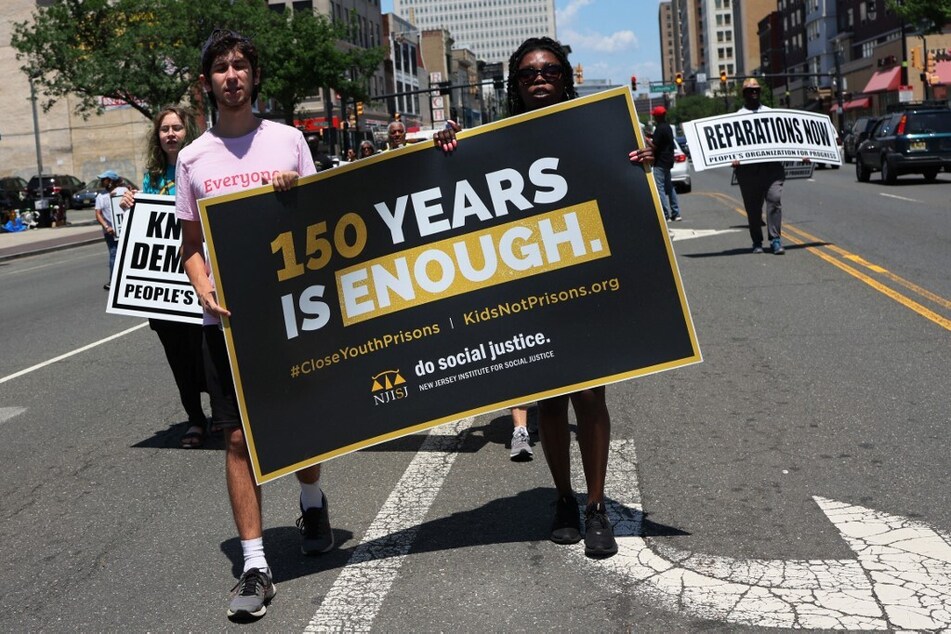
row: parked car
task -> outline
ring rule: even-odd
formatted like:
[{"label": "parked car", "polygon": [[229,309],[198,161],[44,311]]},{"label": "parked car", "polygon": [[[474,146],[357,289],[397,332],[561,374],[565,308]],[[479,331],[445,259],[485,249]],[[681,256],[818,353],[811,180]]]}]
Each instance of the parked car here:
[{"label": "parked car", "polygon": [[690,156],[690,150],[685,136],[681,135],[676,137],[676,141],[680,146],[683,152],[689,160]]},{"label": "parked car", "polygon": [[0,210],[7,210],[28,208],[32,208],[32,198],[30,195],[27,181],[21,177],[14,176],[0,178]]},{"label": "parked car", "polygon": [[867,138],[870,131],[879,118],[872,116],[864,116],[857,119],[847,131],[843,140],[843,160],[847,163],[852,163],[858,146]]},{"label": "parked car", "polygon": [[[101,186],[100,179],[94,178],[86,183],[84,187],[72,195],[73,208],[82,208],[94,206],[97,195],[106,191]],[[139,189],[138,185],[126,178],[120,175],[120,186],[137,190]]]},{"label": "parked car", "polygon": [[859,182],[868,182],[872,172],[881,171],[883,183],[893,184],[899,175],[910,173],[921,173],[928,182],[935,180],[941,169],[951,169],[951,108],[922,105],[911,107],[885,115],[874,127],[867,138],[859,145],[855,155],[856,177]]},{"label": "parked car", "polygon": [[[43,175],[43,196],[54,203],[58,202],[65,208],[70,208],[72,205],[72,195],[84,187],[84,183],[75,176],[67,175]],[[41,194],[39,186],[39,177],[35,176],[30,179],[28,186],[30,194],[36,198],[41,198]]]},{"label": "parked car", "polygon": [[674,154],[674,164],[671,170],[671,179],[677,192],[688,193],[692,190],[692,183],[690,173],[688,156],[685,153],[675,137],[674,143],[675,147]]}]

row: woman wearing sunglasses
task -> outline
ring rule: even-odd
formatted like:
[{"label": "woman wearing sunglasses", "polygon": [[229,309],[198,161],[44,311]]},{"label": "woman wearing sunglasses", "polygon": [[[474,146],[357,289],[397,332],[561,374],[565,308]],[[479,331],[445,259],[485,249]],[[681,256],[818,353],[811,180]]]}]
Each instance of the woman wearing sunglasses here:
[{"label": "woman wearing sunglasses", "polygon": [[[584,538],[586,555],[593,557],[607,557],[617,553],[617,545],[604,503],[604,490],[610,440],[610,418],[605,399],[605,388],[601,386],[539,401],[538,406],[541,444],[558,494],[550,537],[557,544],[574,544],[582,540],[578,500],[571,486],[570,467],[570,433],[568,415],[569,401],[573,407],[578,425],[578,438],[587,488]],[[510,58],[507,83],[508,114],[515,115],[563,102],[577,97],[570,65],[565,50],[557,41],[544,37],[527,39]],[[445,152],[452,152],[458,145],[454,134],[460,127],[452,125],[434,136],[434,144]],[[634,164],[653,161],[653,151],[649,147],[629,153],[628,159]]]}]

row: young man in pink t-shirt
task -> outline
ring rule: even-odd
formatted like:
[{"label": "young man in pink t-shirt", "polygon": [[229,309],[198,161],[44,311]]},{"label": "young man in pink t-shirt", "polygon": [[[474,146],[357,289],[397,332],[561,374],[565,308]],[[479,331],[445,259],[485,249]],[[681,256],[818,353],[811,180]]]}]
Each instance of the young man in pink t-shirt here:
[{"label": "young man in pink t-shirt", "polygon": [[[204,310],[205,363],[212,408],[212,424],[224,429],[226,446],[226,476],[230,501],[244,556],[244,572],[232,591],[227,616],[242,619],[262,617],[276,591],[264,553],[260,487],[256,484],[240,419],[230,367],[219,318],[231,313],[219,305],[203,254],[203,239],[197,200],[270,183],[277,191],[294,188],[299,177],[317,172],[302,134],[296,129],[256,117],[251,110],[261,82],[256,48],[249,39],[231,31],[215,30],[203,49],[200,83],[220,114],[216,125],[182,150],[177,160],[176,213],[182,224],[184,268]],[[329,551],[334,544],[325,497],[319,485],[320,465],[296,472],[301,487],[299,527],[303,554],[317,554]]]}]

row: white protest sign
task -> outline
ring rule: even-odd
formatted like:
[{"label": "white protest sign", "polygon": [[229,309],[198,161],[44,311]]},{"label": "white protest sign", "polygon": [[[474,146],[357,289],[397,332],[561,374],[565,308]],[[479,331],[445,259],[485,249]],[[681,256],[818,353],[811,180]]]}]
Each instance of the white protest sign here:
[{"label": "white protest sign", "polygon": [[795,110],[777,109],[762,109],[753,113],[736,113],[700,119],[684,123],[683,128],[690,149],[693,166],[696,171],[731,165],[734,160],[746,163],[809,159],[815,162],[841,165],[841,158],[838,150],[836,131],[828,115]]},{"label": "white protest sign", "polygon": [[126,212],[116,258],[106,312],[116,314],[154,318],[196,324],[202,324],[202,311],[193,288],[184,272],[181,254],[181,226],[175,215],[174,196],[136,194],[134,207]]}]

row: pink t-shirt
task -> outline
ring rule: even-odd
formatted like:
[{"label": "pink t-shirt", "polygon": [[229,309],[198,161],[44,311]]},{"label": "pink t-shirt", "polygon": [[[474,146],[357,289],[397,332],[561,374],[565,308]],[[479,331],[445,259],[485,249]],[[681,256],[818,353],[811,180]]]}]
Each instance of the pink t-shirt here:
[{"label": "pink t-shirt", "polygon": [[[256,129],[244,136],[233,138],[224,138],[207,131],[181,151],[178,158],[176,180],[176,217],[186,221],[200,221],[197,200],[262,186],[262,174],[269,176],[278,171],[296,171],[301,177],[315,174],[316,170],[311,154],[301,132],[289,126],[263,119]],[[205,312],[204,324],[216,324],[219,320]]]}]

